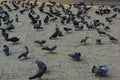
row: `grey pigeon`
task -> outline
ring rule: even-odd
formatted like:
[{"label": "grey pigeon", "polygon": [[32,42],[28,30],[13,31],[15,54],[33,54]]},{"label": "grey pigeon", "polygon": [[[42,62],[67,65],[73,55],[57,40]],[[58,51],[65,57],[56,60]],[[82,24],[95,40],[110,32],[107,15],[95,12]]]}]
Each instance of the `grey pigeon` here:
[{"label": "grey pigeon", "polygon": [[29,53],[29,50],[27,46],[25,46],[25,51],[18,56],[18,58],[25,57],[26,58]]},{"label": "grey pigeon", "polygon": [[96,43],[98,44],[101,44],[101,39],[96,39]]},{"label": "grey pigeon", "polygon": [[3,45],[3,48],[2,49],[6,56],[9,56],[10,52],[9,54],[9,47],[7,45]]},{"label": "grey pigeon", "polygon": [[53,46],[47,46],[42,48],[42,50],[46,50],[52,52],[58,47],[55,45]]},{"label": "grey pigeon", "polygon": [[16,37],[7,38],[9,37],[9,34],[8,33],[4,33],[3,36],[4,37],[6,41],[10,41],[14,43],[17,43],[20,39]]},{"label": "grey pigeon", "polygon": [[71,31],[73,29],[66,27],[62,28],[67,32]]},{"label": "grey pigeon", "polygon": [[47,67],[45,63],[41,61],[37,60],[35,62],[37,65],[39,69],[39,71],[34,75],[30,77],[29,78],[29,79],[33,79],[40,78],[40,80],[42,76],[43,76],[47,69]]},{"label": "grey pigeon", "polygon": [[41,46],[47,42],[45,41],[47,40],[42,39],[34,41],[34,43],[40,44]]},{"label": "grey pigeon", "polygon": [[109,69],[107,66],[103,65],[101,66],[97,66],[99,67],[93,66],[92,69],[92,73],[95,73],[96,77],[97,75],[100,76],[104,76],[108,74],[106,73],[110,70]]},{"label": "grey pigeon", "polygon": [[97,30],[98,34],[103,35],[101,34],[106,35],[106,32],[102,31],[98,29]]},{"label": "grey pigeon", "polygon": [[44,74],[46,72],[40,71],[39,70],[36,74],[28,78],[30,79],[34,79],[38,78],[41,79],[41,78]]},{"label": "grey pigeon", "polygon": [[86,44],[86,42],[89,37],[85,37],[79,42],[85,44]]},{"label": "grey pigeon", "polygon": [[81,54],[80,52],[76,52],[73,54],[69,54],[67,55],[73,59],[73,60],[78,61],[80,60]]},{"label": "grey pigeon", "polygon": [[48,38],[50,39],[57,38],[57,36],[62,37],[63,35],[61,31],[59,29],[58,25],[56,24],[55,32]]},{"label": "grey pigeon", "polygon": [[114,37],[109,34],[107,34],[108,38],[112,41],[114,41],[118,42],[118,40]]},{"label": "grey pigeon", "polygon": [[40,70],[46,72],[47,71],[47,67],[45,63],[39,60],[36,60],[35,62],[37,65],[39,69]]}]

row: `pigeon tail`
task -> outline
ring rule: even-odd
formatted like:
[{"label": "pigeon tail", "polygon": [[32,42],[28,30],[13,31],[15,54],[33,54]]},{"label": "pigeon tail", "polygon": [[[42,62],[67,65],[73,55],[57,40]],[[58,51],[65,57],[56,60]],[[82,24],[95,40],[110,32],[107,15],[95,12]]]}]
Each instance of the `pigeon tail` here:
[{"label": "pigeon tail", "polygon": [[41,78],[41,77],[44,73],[45,72],[41,71],[40,72],[36,74],[31,77],[28,78],[31,79]]}]

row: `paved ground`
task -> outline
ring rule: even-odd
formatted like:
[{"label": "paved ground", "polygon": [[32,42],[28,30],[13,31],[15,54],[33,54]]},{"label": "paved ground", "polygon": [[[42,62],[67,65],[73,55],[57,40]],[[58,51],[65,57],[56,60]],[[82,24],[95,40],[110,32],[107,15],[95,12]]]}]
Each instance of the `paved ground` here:
[{"label": "paved ground", "polygon": [[[52,0],[50,1],[55,1],[61,3],[69,3],[74,4],[75,3],[84,2],[88,4],[91,4],[89,3],[93,2],[93,4],[111,4],[120,5],[120,0]],[[47,0],[37,0],[43,2],[45,1],[49,1]],[[33,1],[35,0],[31,0]]]},{"label": "paved ground", "polygon": [[[10,12],[11,16],[11,18],[14,18],[14,15],[17,14],[20,16],[20,22],[18,23],[14,22],[15,28],[16,29],[12,31],[14,32],[9,32],[10,36],[11,37],[16,36],[20,38],[20,44],[16,45],[13,45],[12,43],[4,41],[3,37],[0,34],[0,46],[1,48],[3,44],[7,44],[10,48],[10,52],[13,54],[11,56],[7,57],[2,53],[4,52],[0,52],[0,80],[28,80],[28,76],[29,77],[37,72],[37,67],[35,63],[33,62],[37,59],[38,59],[46,63],[48,67],[49,73],[44,75],[41,80],[120,80],[120,62],[119,64],[120,58],[120,54],[119,56],[120,48],[120,44],[115,44],[110,42],[108,38],[105,36],[99,36],[95,29],[91,31],[85,28],[84,31],[76,31],[72,30],[72,33],[68,34],[62,29],[64,26],[60,24],[60,19],[56,22],[50,22],[49,25],[41,24],[43,25],[41,26],[45,28],[41,31],[37,31],[33,29],[33,25],[31,24],[29,19],[27,16],[27,11],[24,15],[20,15],[19,11],[12,11],[14,12]],[[107,65],[109,68],[108,77],[96,77],[91,73],[91,69],[93,65]],[[46,39],[47,41],[45,45],[56,45],[59,47],[54,51],[58,54],[50,54],[49,55],[47,51],[42,51],[40,46],[36,44],[32,43],[38,39]],[[115,19],[111,25],[108,25],[111,27],[111,31],[106,33],[109,33],[114,36],[120,41],[120,30],[119,26],[120,24],[118,19]],[[60,38],[56,40],[49,40],[49,36],[54,32],[55,24],[59,24],[60,29],[63,33],[64,37]],[[28,46],[30,50],[30,54],[28,56],[29,59],[25,60],[18,60],[17,58],[19,54],[23,51],[24,46]],[[82,61],[78,62],[76,62],[70,59],[67,55],[67,54],[75,52],[78,51],[82,53]],[[100,16],[94,14],[95,9],[91,9],[89,13],[92,17],[92,21],[94,19],[99,19],[102,21],[100,22],[105,22],[104,17],[107,16],[114,14],[114,12],[113,12],[109,15]],[[84,37],[85,36],[90,36],[90,38],[88,41],[88,45],[84,46],[79,43],[82,37]],[[96,45],[95,40],[95,39],[99,37],[102,38],[103,45]],[[44,19],[45,15],[41,13],[36,9],[37,14],[39,14],[42,20]],[[64,25],[73,28],[73,26],[71,22],[70,24]],[[71,9],[75,12],[76,12],[76,9]],[[118,18],[120,18],[120,14],[118,14]]]}]

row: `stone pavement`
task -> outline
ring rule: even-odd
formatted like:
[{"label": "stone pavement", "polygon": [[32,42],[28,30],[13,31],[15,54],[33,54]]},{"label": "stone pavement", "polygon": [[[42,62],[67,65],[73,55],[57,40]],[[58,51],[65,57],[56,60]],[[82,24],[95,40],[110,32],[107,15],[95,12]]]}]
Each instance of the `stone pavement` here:
[{"label": "stone pavement", "polygon": [[[19,11],[12,11],[14,12],[10,12],[11,16],[11,18],[14,18],[15,14],[18,14],[20,17],[20,22],[18,23],[14,22],[15,28],[16,29],[12,31],[14,32],[9,32],[10,36],[11,37],[16,36],[20,38],[20,43],[22,44],[14,45],[9,42],[4,41],[4,40],[0,33],[0,46],[1,48],[3,44],[7,44],[10,48],[10,52],[13,54],[11,56],[7,57],[2,53],[4,52],[0,52],[0,80],[27,80],[29,79],[27,78],[36,73],[37,69],[37,65],[33,62],[37,59],[38,59],[46,63],[47,64],[49,73],[44,75],[41,80],[120,80],[120,54],[119,56],[120,48],[120,44],[115,44],[111,43],[107,37],[103,36],[99,36],[95,29],[91,31],[84,27],[84,31],[76,31],[72,30],[72,33],[68,34],[63,30],[64,26],[60,24],[60,19],[57,20],[59,21],[54,22],[50,22],[49,25],[45,25],[42,21],[42,27],[45,29],[41,31],[37,31],[33,29],[33,25],[31,23],[30,25],[30,20],[27,15],[28,13],[27,11],[24,15],[20,15]],[[96,77],[91,73],[91,69],[93,65],[104,65],[104,64],[108,66],[109,68],[108,77]],[[59,47],[54,51],[58,54],[50,54],[46,51],[42,51],[40,46],[36,44],[34,44],[33,41],[41,38],[47,40],[47,42],[45,45],[56,45]],[[114,19],[116,20],[110,25],[109,26],[111,27],[111,31],[107,33],[109,33],[115,36],[120,42],[120,31],[119,20]],[[48,37],[54,32],[55,24],[58,24],[64,36],[63,37],[56,40],[49,40]],[[29,59],[25,60],[18,60],[17,58],[19,54],[23,51],[23,46],[27,46],[30,50],[30,54],[28,56]],[[80,62],[76,62],[70,59],[67,55],[71,53],[75,52],[78,51],[82,53],[82,59]],[[92,9],[89,13],[92,17],[92,19],[99,19],[102,21],[100,22],[105,22],[104,17],[112,15],[114,13],[113,11],[110,15],[98,16],[100,15],[95,15],[94,11],[96,10]],[[82,37],[84,37],[85,36],[90,36],[90,38],[88,41],[88,45],[84,46],[79,44]],[[102,38],[102,40],[104,44],[102,45],[96,45],[95,41],[98,37]],[[43,22],[45,15],[45,14],[39,12],[38,9],[34,9],[40,16]],[[65,26],[67,26],[74,29],[72,23],[69,24]],[[75,13],[77,10],[72,8],[72,9]],[[120,14],[118,14],[118,17],[120,17]]]}]

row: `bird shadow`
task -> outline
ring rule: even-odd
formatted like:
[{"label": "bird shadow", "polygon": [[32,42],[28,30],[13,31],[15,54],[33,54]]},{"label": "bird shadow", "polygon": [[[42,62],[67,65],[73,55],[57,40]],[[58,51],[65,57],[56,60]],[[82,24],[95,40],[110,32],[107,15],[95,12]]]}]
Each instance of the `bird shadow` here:
[{"label": "bird shadow", "polygon": [[104,45],[104,43],[96,43],[96,45]]},{"label": "bird shadow", "polygon": [[66,32],[66,34],[70,34],[74,32]]},{"label": "bird shadow", "polygon": [[52,22],[58,22],[58,20],[54,20],[56,21],[49,21]]},{"label": "bird shadow", "polygon": [[47,54],[57,54],[57,52],[47,52]]},{"label": "bird shadow", "polygon": [[74,59],[69,59],[69,60],[77,62],[83,61],[83,59],[76,60]]},{"label": "bird shadow", "polygon": [[107,36],[103,34],[99,34],[98,32],[98,35],[102,37],[106,37]]},{"label": "bird shadow", "polygon": [[115,41],[112,41],[104,43],[105,44],[118,44],[120,43]]},{"label": "bird shadow", "polygon": [[14,43],[15,45],[22,44],[20,42],[16,42],[18,43]]},{"label": "bird shadow", "polygon": [[78,44],[72,47],[74,47],[84,46],[88,46],[90,44],[88,43],[84,44]]},{"label": "bird shadow", "polygon": [[95,29],[85,29],[88,31],[95,31]]},{"label": "bird shadow", "polygon": [[55,79],[37,79],[40,80],[57,80]]},{"label": "bird shadow", "polygon": [[21,58],[20,61],[29,60],[31,58],[27,57],[25,58]]},{"label": "bird shadow", "polygon": [[78,29],[78,30],[75,29],[75,31],[85,31],[85,30]]},{"label": "bird shadow", "polygon": [[15,42],[17,43],[10,43],[10,45],[17,45],[22,43],[19,42]]},{"label": "bird shadow", "polygon": [[11,56],[13,54],[11,53],[10,53],[6,56]]},{"label": "bird shadow", "polygon": [[14,32],[16,31],[10,30],[7,32]]},{"label": "bird shadow", "polygon": [[40,47],[44,47],[44,45],[36,45],[34,46]]},{"label": "bird shadow", "polygon": [[49,25],[51,23],[44,23],[44,25]]},{"label": "bird shadow", "polygon": [[41,31],[43,31],[43,29],[37,29],[36,32]]},{"label": "bird shadow", "polygon": [[112,32],[112,30],[106,30],[104,31],[111,32]]},{"label": "bird shadow", "polygon": [[105,78],[110,78],[112,76],[105,74],[107,75],[95,75],[96,77]]},{"label": "bird shadow", "polygon": [[8,53],[10,54],[5,54],[6,56],[10,56],[12,54]]},{"label": "bird shadow", "polygon": [[119,42],[117,41],[110,41],[115,44],[119,44]]},{"label": "bird shadow", "polygon": [[44,73],[46,74],[50,74],[50,71],[48,70]]},{"label": "bird shadow", "polygon": [[61,38],[55,37],[57,38],[48,39],[51,40],[59,40]]}]

